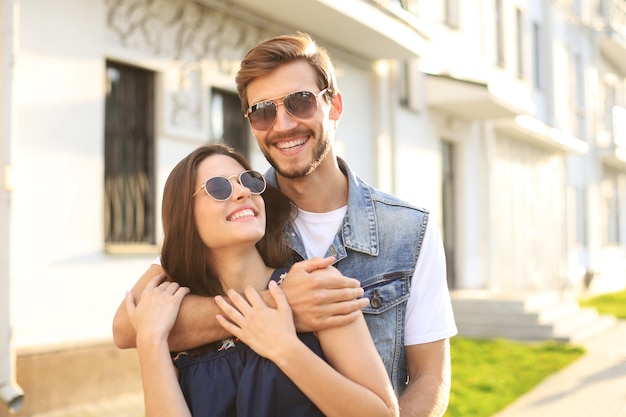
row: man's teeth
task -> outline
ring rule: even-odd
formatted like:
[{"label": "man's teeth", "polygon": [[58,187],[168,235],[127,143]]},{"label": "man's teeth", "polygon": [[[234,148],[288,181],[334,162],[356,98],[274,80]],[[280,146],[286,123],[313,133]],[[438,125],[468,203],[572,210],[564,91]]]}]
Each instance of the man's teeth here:
[{"label": "man's teeth", "polygon": [[283,150],[303,145],[306,141],[305,139],[295,139],[297,140],[293,140],[285,142],[281,142],[276,145],[278,148]]},{"label": "man's teeth", "polygon": [[254,212],[250,209],[245,209],[240,211],[239,211],[232,215],[228,220],[233,221],[245,217],[254,217]]}]

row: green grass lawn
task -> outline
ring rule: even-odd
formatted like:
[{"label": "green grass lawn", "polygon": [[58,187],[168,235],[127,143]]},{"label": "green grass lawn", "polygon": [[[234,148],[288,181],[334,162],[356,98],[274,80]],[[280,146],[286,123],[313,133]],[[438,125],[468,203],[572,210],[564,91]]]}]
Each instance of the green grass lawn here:
[{"label": "green grass lawn", "polygon": [[[582,348],[563,343],[549,342],[529,344],[498,339],[492,340],[475,340],[457,336],[451,339],[452,369],[452,385],[450,401],[446,417],[488,417],[500,410],[531,389],[546,377],[569,364],[581,356],[584,352]],[[626,290],[584,299],[580,301],[580,306],[595,308],[601,314],[613,315],[621,319],[626,319]]]},{"label": "green grass lawn", "polygon": [[476,340],[457,336],[451,339],[452,371],[452,385],[449,406],[445,417],[489,417],[509,404],[521,395],[527,392],[546,377],[574,361],[584,353],[584,349],[567,344],[554,342],[532,343],[515,342],[502,339],[486,340]]},{"label": "green grass lawn", "polygon": [[590,298],[585,298],[580,301],[580,305],[584,307],[591,307],[596,309],[601,314],[612,315],[622,319],[626,319],[626,290],[622,291],[609,293]]}]

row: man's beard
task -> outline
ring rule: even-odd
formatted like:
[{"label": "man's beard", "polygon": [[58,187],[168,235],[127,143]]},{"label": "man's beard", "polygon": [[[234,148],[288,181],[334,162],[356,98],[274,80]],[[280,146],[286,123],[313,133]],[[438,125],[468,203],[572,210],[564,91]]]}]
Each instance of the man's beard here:
[{"label": "man's beard", "polygon": [[305,177],[314,171],[321,164],[328,154],[331,148],[330,141],[326,132],[317,142],[315,147],[313,150],[313,155],[311,165],[296,170],[288,171],[279,167],[275,160],[270,156],[268,152],[263,151],[265,158],[272,166],[280,176],[290,179],[296,179]]}]

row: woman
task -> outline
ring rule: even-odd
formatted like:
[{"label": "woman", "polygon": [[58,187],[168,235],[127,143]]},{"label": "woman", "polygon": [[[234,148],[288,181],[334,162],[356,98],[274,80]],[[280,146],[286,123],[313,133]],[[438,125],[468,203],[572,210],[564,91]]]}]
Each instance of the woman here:
[{"label": "woman", "polygon": [[[165,237],[161,255],[162,265],[173,282],[151,281],[137,303],[129,292],[126,298],[126,307],[137,332],[137,347],[141,366],[147,417],[164,416],[360,416],[398,416],[397,402],[384,367],[373,344],[363,317],[346,326],[313,333],[297,334],[289,305],[279,285],[290,259],[290,252],[282,238],[283,228],[293,213],[292,205],[279,190],[267,186],[262,175],[253,171],[241,155],[223,145],[209,145],[195,150],[174,168],[165,185],[162,208]],[[178,353],[173,361],[179,373],[179,382],[167,347],[167,338],[176,318],[181,301],[188,292],[214,297],[225,315],[218,316],[219,323],[235,337],[191,352]],[[275,308],[268,306],[258,292],[267,288]]]}]

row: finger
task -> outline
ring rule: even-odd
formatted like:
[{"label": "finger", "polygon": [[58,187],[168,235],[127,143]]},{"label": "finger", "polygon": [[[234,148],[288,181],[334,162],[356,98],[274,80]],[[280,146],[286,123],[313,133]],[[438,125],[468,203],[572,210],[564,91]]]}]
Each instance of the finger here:
[{"label": "finger", "polygon": [[244,315],[250,311],[251,307],[247,300],[240,294],[234,290],[230,289],[227,291],[227,295],[233,306],[240,312]]},{"label": "finger", "polygon": [[270,293],[271,294],[276,305],[278,310],[282,310],[286,308],[290,308],[285,294],[275,281],[270,281],[268,285]]},{"label": "finger", "polygon": [[369,305],[369,300],[366,298],[361,298],[347,301],[332,303],[327,306],[327,316],[340,316],[349,315],[355,313],[360,313],[362,309]]},{"label": "finger", "polygon": [[321,282],[322,286],[326,288],[358,288],[362,285],[357,279],[346,277],[338,270],[331,266],[322,269],[318,269],[308,272],[309,276]]},{"label": "finger", "polygon": [[323,328],[336,328],[340,327],[345,326],[352,323],[362,314],[360,310],[348,314],[331,316],[324,319],[324,323]]},{"label": "finger", "polygon": [[240,338],[241,334],[241,328],[229,321],[223,316],[219,314],[215,316],[217,321],[228,333]]},{"label": "finger", "polygon": [[178,293],[181,293],[183,297],[189,294],[190,292],[190,288],[188,287],[180,287],[180,290],[179,288]]},{"label": "finger", "polygon": [[130,315],[136,308],[135,300],[134,297],[130,291],[127,291],[125,295],[125,305],[126,309],[129,314]]},{"label": "finger", "polygon": [[321,258],[314,258],[298,262],[292,266],[292,269],[298,270],[302,270],[306,272],[311,272],[319,269],[323,269],[331,265],[335,261],[335,257]]},{"label": "finger", "polygon": [[[242,314],[236,308],[232,306],[227,302],[226,302],[222,296],[216,296],[215,301],[226,317],[230,320],[234,322],[239,324],[245,320]],[[231,301],[232,303],[232,298]]]},{"label": "finger", "polygon": [[176,293],[176,292],[180,287],[180,286],[177,282],[173,282],[168,281],[164,282],[159,285],[159,289],[170,295],[172,295]]},{"label": "finger", "polygon": [[[267,307],[267,306],[260,295],[258,291],[251,286],[247,286],[244,290],[244,293],[246,297],[247,301],[251,307]],[[274,280],[269,282],[276,284]]]},{"label": "finger", "polygon": [[318,273],[320,274],[321,278],[324,282],[324,287],[330,289],[345,289],[349,290],[351,294],[360,294],[355,297],[359,297],[363,294],[363,290],[361,287],[361,283],[357,279],[345,277],[345,276],[335,273],[326,273],[326,271],[315,271],[310,274],[314,275]]},{"label": "finger", "polygon": [[174,297],[178,299],[179,302],[182,302],[183,298],[188,294],[190,293],[190,289],[187,287],[179,287],[175,293],[174,292]]},{"label": "finger", "polygon": [[163,280],[165,275],[163,273],[156,276],[150,280],[147,284],[144,290],[148,290],[156,288],[161,284]]}]

